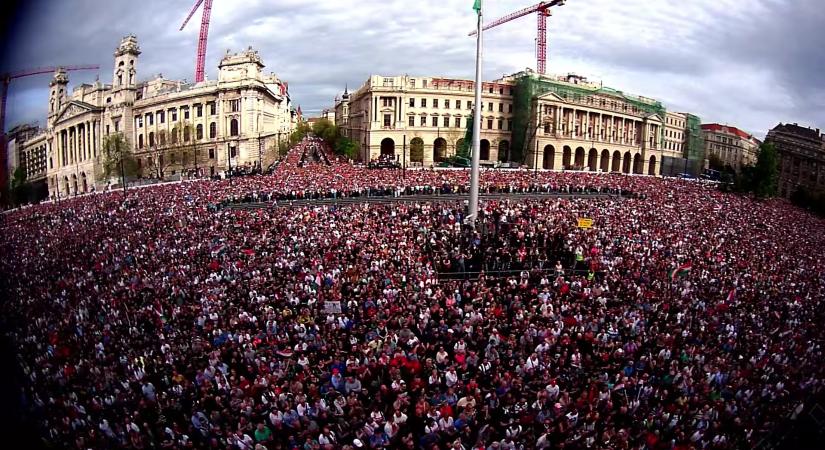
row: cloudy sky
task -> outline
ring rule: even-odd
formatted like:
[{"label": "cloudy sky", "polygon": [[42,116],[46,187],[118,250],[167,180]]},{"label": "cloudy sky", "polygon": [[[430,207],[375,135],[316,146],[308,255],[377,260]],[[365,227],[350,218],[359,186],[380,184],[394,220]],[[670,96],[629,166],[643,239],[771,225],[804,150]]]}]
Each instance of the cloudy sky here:
[{"label": "cloudy sky", "polygon": [[[825,129],[825,9],[821,0],[569,0],[549,18],[549,73],[575,72],[623,91],[660,99],[671,110],[694,112],[706,122],[729,123],[761,136],[781,120]],[[268,69],[289,82],[292,99],[310,115],[329,105],[347,83],[351,89],[361,85],[370,74],[461,77],[472,78],[474,71],[474,40],[466,35],[475,26],[471,0],[213,0],[206,77],[216,78],[218,60],[227,50],[238,51],[251,45],[259,51]],[[70,84],[95,81],[111,82],[113,49],[124,34],[136,34],[142,51],[137,74],[143,80],[161,73],[167,78],[193,79],[200,10],[182,33],[178,29],[195,0],[30,0],[5,16],[11,22],[2,41],[0,72],[50,65],[100,64],[100,72],[70,72]],[[485,33],[485,80],[534,66],[536,16],[530,15]],[[10,88],[7,125],[45,119],[49,75],[14,80]],[[535,0],[485,0],[485,22],[532,4]]]}]

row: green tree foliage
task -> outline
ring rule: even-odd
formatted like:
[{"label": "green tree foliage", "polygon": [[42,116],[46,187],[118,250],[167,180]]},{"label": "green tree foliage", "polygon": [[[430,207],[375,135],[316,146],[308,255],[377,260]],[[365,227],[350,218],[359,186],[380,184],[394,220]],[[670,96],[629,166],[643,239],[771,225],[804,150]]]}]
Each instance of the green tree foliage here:
[{"label": "green tree foliage", "polygon": [[19,205],[27,202],[32,191],[32,187],[27,181],[26,173],[23,167],[20,166],[15,169],[12,176],[10,193],[12,204]]},{"label": "green tree foliage", "polygon": [[360,148],[359,144],[351,139],[346,137],[341,137],[339,136],[335,145],[334,150],[336,154],[344,156],[350,159],[354,159],[357,158]]},{"label": "green tree foliage", "polygon": [[121,177],[133,177],[138,173],[137,164],[129,143],[126,139],[123,134],[119,132],[106,136],[103,143],[100,162],[104,177],[109,178],[114,176]]},{"label": "green tree foliage", "polygon": [[813,192],[801,186],[791,195],[790,201],[795,205],[806,209],[820,216],[825,217],[825,192]]},{"label": "green tree foliage", "polygon": [[295,130],[290,134],[288,143],[290,148],[296,145],[304,139],[312,130],[309,124],[305,122],[301,121],[297,125]]},{"label": "green tree foliage", "polygon": [[336,143],[339,136],[339,131],[337,126],[327,119],[320,119],[313,124],[312,129],[313,134],[314,134],[322,139],[332,146]]},{"label": "green tree foliage", "polygon": [[759,151],[756,164],[743,166],[739,173],[734,174],[733,184],[727,188],[736,192],[745,193],[751,193],[760,198],[766,198],[775,196],[778,189],[778,156],[773,144],[762,144]]},{"label": "green tree foliage", "polygon": [[769,143],[761,145],[757,158],[757,162],[752,171],[753,193],[758,197],[763,198],[772,197],[776,195],[778,188],[778,155],[773,145]]},{"label": "green tree foliage", "polygon": [[717,155],[712,153],[708,155],[708,162],[710,169],[721,171],[726,167],[722,159]]}]

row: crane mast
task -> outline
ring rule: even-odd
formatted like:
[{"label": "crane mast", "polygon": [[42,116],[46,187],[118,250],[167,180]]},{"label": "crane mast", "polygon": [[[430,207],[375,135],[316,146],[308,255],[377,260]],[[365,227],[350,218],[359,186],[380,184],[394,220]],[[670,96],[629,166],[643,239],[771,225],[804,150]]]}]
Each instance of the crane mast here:
[{"label": "crane mast", "polygon": [[[538,73],[544,74],[546,70],[546,63],[547,55],[546,46],[547,24],[547,17],[551,15],[550,7],[565,5],[565,0],[552,0],[545,2],[543,1],[535,5],[511,13],[493,21],[483,26],[482,29],[487,30],[527,15],[533,13],[537,13],[537,32],[536,47],[537,69]],[[472,36],[477,33],[474,31],[468,34]]]},{"label": "crane mast", "polygon": [[212,5],[212,0],[197,0],[178,31],[182,31],[199,7],[203,4],[202,16],[196,56],[195,82],[200,82],[204,81],[205,67],[205,59],[207,47],[207,41]]}]

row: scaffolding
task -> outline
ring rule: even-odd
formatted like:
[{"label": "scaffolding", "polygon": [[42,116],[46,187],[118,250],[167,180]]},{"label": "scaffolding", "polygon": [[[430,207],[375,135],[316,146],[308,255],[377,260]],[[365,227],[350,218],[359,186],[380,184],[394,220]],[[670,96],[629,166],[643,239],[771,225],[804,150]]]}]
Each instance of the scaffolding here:
[{"label": "scaffolding", "polygon": [[[626,114],[634,111],[647,116],[657,115],[664,121],[666,109],[661,102],[655,100],[626,94],[621,91],[607,87],[585,84],[576,84],[543,76],[528,72],[515,75],[513,93],[513,132],[512,160],[524,162],[528,152],[526,147],[535,135],[533,103],[538,97],[548,93],[554,93],[567,102],[581,104],[602,109],[611,110]],[[595,95],[600,95],[615,98],[607,102],[596,104],[589,98]],[[660,145],[663,138],[663,126],[660,138]],[[624,109],[625,105],[631,110]]]}]

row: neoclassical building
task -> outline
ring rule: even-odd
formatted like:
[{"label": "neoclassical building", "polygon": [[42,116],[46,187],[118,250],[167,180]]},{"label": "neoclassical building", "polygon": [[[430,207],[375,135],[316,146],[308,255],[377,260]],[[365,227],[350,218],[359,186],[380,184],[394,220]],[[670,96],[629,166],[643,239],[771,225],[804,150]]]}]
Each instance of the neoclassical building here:
[{"label": "neoclassical building", "polygon": [[[392,155],[401,158],[405,155],[408,164],[430,165],[453,155],[464,140],[471,116],[474,97],[474,82],[466,80],[428,77],[394,76],[389,77],[373,75],[360,87],[350,94],[347,90],[335,103],[335,120],[344,134],[359,143],[362,160],[371,160],[383,155]],[[496,161],[500,155],[508,153],[513,106],[511,85],[506,83],[485,82],[483,86],[483,114],[481,124],[481,160]]]},{"label": "neoclassical building", "polygon": [[815,129],[801,126],[796,123],[780,123],[768,132],[764,142],[774,144],[779,157],[779,193],[784,197],[791,197],[798,189],[803,188],[811,192],[825,193],[825,135],[819,128]]},{"label": "neoclassical building", "polygon": [[726,165],[738,173],[744,165],[752,165],[756,163],[759,146],[761,142],[751,134],[732,126],[715,123],[701,124],[705,145],[706,155],[715,155]]},{"label": "neoclassical building", "polygon": [[294,120],[287,84],[273,74],[263,74],[264,65],[256,51],[250,49],[234,54],[227,53],[220,62],[218,79],[192,84],[165,79],[160,75],[151,80],[139,82],[137,78],[140,52],[136,36],[125,36],[114,53],[114,65],[111,84],[96,83],[79,85],[69,92],[67,72],[58,69],[50,83],[47,127],[42,137],[28,140],[25,145],[45,145],[47,154],[46,174],[50,195],[69,195],[87,192],[96,184],[104,182],[101,166],[101,150],[105,136],[122,132],[133,149],[142,176],[161,178],[174,177],[184,171],[195,171],[202,174],[219,174],[234,166],[265,165],[275,157],[275,147],[292,131]]},{"label": "neoclassical building", "polygon": [[[632,173],[659,174],[663,156],[682,158],[688,126],[685,114],[669,116],[663,105],[656,100],[630,95],[592,83],[579,76],[550,77],[527,71],[482,84],[481,157],[483,163],[514,161],[547,169],[572,169]],[[335,120],[345,134],[360,143],[362,160],[376,159],[379,155],[391,155],[397,159],[406,158],[407,163],[428,165],[453,155],[468,136],[474,96],[474,82],[469,80],[428,77],[397,76],[391,77],[373,75],[359,88],[351,93],[347,91],[335,101]]]}]

